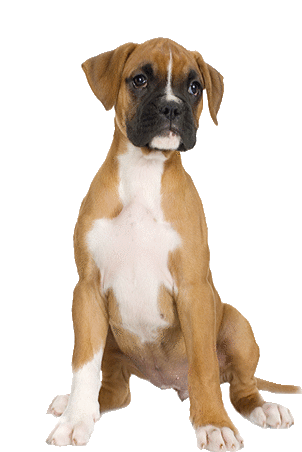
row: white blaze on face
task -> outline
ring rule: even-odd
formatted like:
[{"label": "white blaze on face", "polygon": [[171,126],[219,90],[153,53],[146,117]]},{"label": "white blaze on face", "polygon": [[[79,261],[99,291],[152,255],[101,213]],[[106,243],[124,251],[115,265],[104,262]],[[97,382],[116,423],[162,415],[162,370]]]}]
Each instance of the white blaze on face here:
[{"label": "white blaze on face", "polygon": [[170,51],[170,57],[168,65],[167,76],[167,83],[165,91],[166,96],[166,100],[169,101],[181,102],[181,100],[173,94],[172,85],[172,67],[173,61],[172,54]]},{"label": "white blaze on face", "polygon": [[[165,130],[163,133],[153,138],[150,143],[150,147],[153,149],[166,150],[177,150],[180,144],[181,139],[179,135],[175,133],[170,130]],[[170,51],[170,57],[167,69],[167,82],[165,90],[165,100],[168,102],[173,101],[179,103],[181,102],[181,99],[174,95],[172,88],[172,69],[173,61],[172,54]]]}]

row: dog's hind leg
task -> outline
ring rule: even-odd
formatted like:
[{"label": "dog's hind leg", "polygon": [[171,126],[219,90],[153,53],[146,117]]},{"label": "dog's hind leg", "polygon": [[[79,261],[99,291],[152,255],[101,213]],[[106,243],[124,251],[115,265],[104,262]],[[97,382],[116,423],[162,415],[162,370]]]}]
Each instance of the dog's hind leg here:
[{"label": "dog's hind leg", "polygon": [[230,397],[234,406],[243,416],[247,416],[257,407],[261,406],[264,402],[258,390],[256,383],[255,373],[259,358],[259,348],[255,340],[250,324],[235,308],[228,304],[224,304],[223,318],[218,337],[217,346],[217,350],[219,361],[221,364],[222,380],[230,382]]},{"label": "dog's hind leg", "polygon": [[102,414],[106,412],[123,408],[129,405],[131,397],[129,382],[131,374],[130,369],[124,356],[117,345],[110,329],[109,330],[102,362],[102,383],[99,395],[100,413]]},{"label": "dog's hind leg", "polygon": [[221,380],[230,382],[230,395],[231,401],[237,411],[253,423],[262,427],[281,428],[289,428],[293,423],[293,419],[288,409],[273,403],[268,403],[264,401],[259,392],[257,385],[257,380],[254,376],[259,358],[259,348],[256,342],[249,322],[232,306],[225,304],[223,318],[218,338],[217,347],[218,358],[221,364]]}]

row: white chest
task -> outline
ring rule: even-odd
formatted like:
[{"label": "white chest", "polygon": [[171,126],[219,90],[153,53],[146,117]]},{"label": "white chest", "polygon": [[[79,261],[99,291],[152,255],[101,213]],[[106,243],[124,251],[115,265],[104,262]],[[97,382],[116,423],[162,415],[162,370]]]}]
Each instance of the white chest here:
[{"label": "white chest", "polygon": [[168,326],[166,322],[161,318],[158,308],[159,287],[163,285],[172,292],[174,282],[168,268],[168,260],[169,252],[177,248],[180,244],[180,237],[164,219],[161,207],[161,181],[165,159],[162,153],[152,153],[152,158],[144,156],[140,150],[131,146],[126,154],[119,157],[119,166],[120,178],[119,193],[123,206],[121,213],[115,218],[111,220],[103,218],[95,221],[94,225],[88,236],[88,246],[101,273],[101,280],[102,292],[106,293],[109,288],[113,289],[118,305],[124,328],[139,336],[143,342],[155,340],[157,328]]}]

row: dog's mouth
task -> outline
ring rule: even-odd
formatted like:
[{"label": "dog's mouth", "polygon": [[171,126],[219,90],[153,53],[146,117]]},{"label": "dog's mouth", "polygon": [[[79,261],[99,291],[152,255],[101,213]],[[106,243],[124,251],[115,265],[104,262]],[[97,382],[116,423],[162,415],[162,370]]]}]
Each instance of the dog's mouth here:
[{"label": "dog's mouth", "polygon": [[177,128],[173,127],[170,128],[166,129],[165,129],[153,137],[151,141],[149,142],[148,147],[153,150],[162,150],[160,151],[169,150],[177,150],[179,147],[181,143],[181,137],[179,132]]}]

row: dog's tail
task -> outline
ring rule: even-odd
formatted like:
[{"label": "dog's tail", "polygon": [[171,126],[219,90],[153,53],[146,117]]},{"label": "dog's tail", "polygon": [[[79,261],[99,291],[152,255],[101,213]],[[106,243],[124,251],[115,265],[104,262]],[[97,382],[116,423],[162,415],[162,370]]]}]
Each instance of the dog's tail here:
[{"label": "dog's tail", "polygon": [[278,384],[271,382],[258,378],[256,378],[257,386],[259,390],[267,391],[273,393],[294,394],[302,394],[302,390],[300,386],[286,385]]}]

